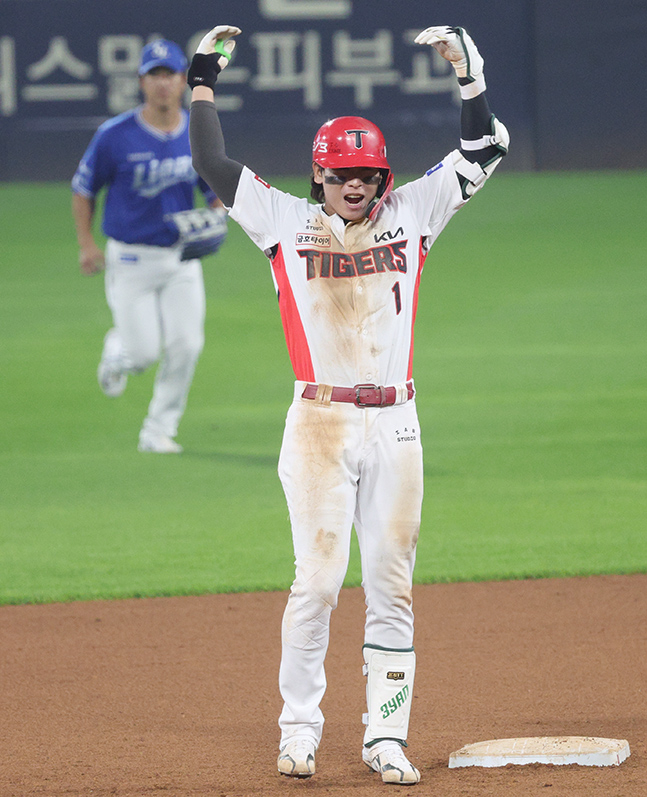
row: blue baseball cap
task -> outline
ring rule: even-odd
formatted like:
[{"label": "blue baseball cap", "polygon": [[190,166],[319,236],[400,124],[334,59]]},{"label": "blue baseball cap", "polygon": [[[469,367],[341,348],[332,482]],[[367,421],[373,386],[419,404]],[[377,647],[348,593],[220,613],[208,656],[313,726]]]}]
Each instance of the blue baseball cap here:
[{"label": "blue baseball cap", "polygon": [[183,50],[175,43],[171,41],[160,39],[149,43],[142,49],[141,58],[138,74],[142,76],[146,74],[156,67],[165,67],[175,72],[184,72],[187,70],[188,62]]}]

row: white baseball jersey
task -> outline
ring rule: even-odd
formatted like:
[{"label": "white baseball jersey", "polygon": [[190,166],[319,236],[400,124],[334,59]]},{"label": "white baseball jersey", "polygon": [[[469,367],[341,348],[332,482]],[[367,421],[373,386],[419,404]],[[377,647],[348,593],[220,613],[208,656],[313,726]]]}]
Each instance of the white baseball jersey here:
[{"label": "white baseball jersey", "polygon": [[374,223],[368,220],[346,225],[338,215],[328,216],[321,207],[271,187],[247,168],[243,169],[230,216],[240,224],[259,248],[271,254],[272,271],[290,358],[297,380],[350,387],[358,384],[399,385],[412,377],[413,333],[421,272],[429,248],[457,210],[465,204],[450,154],[422,177],[391,191]]},{"label": "white baseball jersey", "polygon": [[[279,684],[284,703],[280,718],[281,749],[292,739],[308,738],[317,746],[325,723],[320,704],[326,688],[324,661],[328,644],[329,620],[348,568],[351,532],[354,525],[360,548],[366,605],[365,644],[393,651],[413,650],[412,580],[423,493],[423,459],[415,400],[399,391],[412,377],[413,337],[420,277],[428,250],[452,216],[465,203],[451,154],[422,177],[389,193],[376,219],[347,224],[338,215],[328,216],[322,208],[269,186],[246,167],[242,172],[230,215],[270,258],[289,353],[296,377],[294,399],[287,416],[279,463],[279,474],[289,508],[295,554],[295,577],[283,618]],[[307,382],[349,388],[363,383],[395,388],[399,400],[392,406],[361,408],[351,403],[306,399],[302,393]],[[373,725],[368,724],[364,743],[370,743]]]}]

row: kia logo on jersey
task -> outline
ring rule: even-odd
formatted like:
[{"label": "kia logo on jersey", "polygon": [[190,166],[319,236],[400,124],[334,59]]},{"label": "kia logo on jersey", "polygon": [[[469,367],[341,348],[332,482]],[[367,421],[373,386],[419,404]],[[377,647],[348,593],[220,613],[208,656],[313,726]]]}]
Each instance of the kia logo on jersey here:
[{"label": "kia logo on jersey", "polygon": [[388,230],[381,234],[374,234],[374,240],[377,244],[386,240],[392,240],[397,237],[404,234],[404,230],[401,225],[394,233]]}]

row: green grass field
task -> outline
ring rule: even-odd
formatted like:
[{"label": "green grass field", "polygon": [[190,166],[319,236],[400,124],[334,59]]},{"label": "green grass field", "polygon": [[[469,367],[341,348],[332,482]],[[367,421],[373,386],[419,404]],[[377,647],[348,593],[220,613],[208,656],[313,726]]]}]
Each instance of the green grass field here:
[{"label": "green grass field", "polygon": [[[647,571],[647,286],[644,221],[647,172],[579,174],[498,174],[476,199],[453,219],[429,256],[421,288],[414,368],[425,451],[426,495],[415,579],[422,582]],[[0,461],[0,603],[13,603],[288,588],[294,565],[287,513],[276,469],[284,419],[292,394],[292,378],[268,263],[233,222],[221,253],[204,261],[208,296],[207,339],[178,438],[186,449],[182,457],[143,455],[136,451],[138,430],[150,398],[153,372],[131,378],[125,396],[111,401],[100,393],[94,377],[104,334],[110,323],[101,278],[80,277],[67,184],[0,185],[0,205],[3,222],[0,307],[1,430]],[[354,548],[347,583],[360,583],[359,558]],[[276,184],[305,195],[306,183],[277,179]]]}]

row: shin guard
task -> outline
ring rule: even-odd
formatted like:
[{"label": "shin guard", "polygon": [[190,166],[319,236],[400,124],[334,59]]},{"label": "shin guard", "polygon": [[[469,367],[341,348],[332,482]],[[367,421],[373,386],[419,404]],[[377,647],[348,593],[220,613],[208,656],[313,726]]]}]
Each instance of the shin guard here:
[{"label": "shin guard", "polygon": [[389,739],[397,741],[406,746],[415,670],[415,654],[413,648],[409,650],[392,650],[367,645],[363,646],[364,673],[367,677],[366,691],[368,712],[364,717],[366,728],[363,745],[370,746],[381,740]]}]

